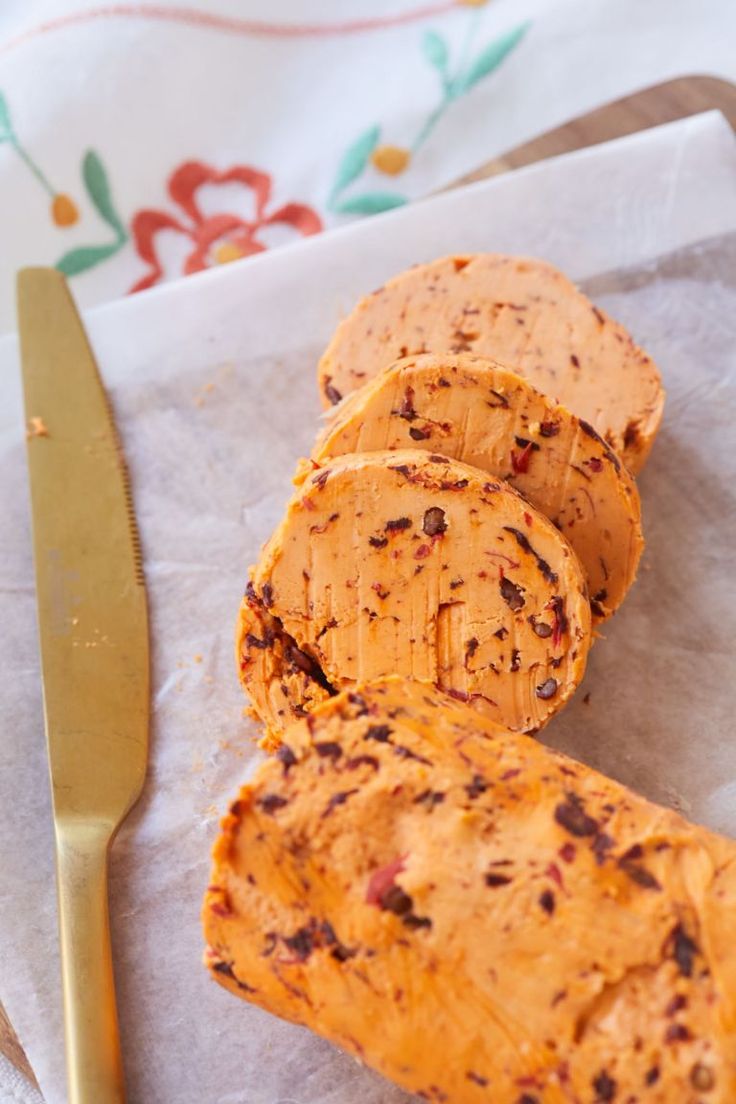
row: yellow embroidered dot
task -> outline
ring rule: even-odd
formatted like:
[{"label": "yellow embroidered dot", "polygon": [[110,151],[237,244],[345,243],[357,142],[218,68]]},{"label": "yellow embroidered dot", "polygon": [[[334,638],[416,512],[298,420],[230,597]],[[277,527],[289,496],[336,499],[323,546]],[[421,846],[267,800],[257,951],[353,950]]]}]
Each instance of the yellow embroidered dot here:
[{"label": "yellow embroidered dot", "polygon": [[371,160],[375,168],[386,175],[400,175],[408,166],[412,157],[410,151],[401,147],[390,145],[383,145],[376,148],[371,155]]}]

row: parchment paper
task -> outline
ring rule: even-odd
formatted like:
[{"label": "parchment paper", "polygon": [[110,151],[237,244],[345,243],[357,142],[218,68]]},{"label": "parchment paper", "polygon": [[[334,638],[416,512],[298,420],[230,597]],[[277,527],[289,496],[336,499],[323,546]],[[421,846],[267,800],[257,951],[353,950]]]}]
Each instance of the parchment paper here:
[{"label": "parchment paper", "polygon": [[[104,376],[108,380],[132,472],[152,613],[154,685],[151,760],[145,795],[121,831],[114,852],[111,897],[122,1031],[131,1104],[399,1104],[404,1094],[305,1031],[282,1023],[220,991],[199,966],[202,944],[198,916],[218,816],[256,758],[233,663],[233,626],[247,568],[281,513],[295,461],[310,445],[320,414],[314,382],[314,362],[344,307],[402,267],[456,249],[497,249],[543,255],[583,279],[600,303],[626,324],[661,364],[669,394],[664,427],[641,481],[648,546],[638,583],[592,653],[585,683],[572,705],[545,730],[541,738],[711,826],[736,835],[736,741],[733,736],[736,603],[732,551],[736,529],[736,152],[733,135],[721,117],[710,115],[558,160],[199,278],[96,311],[86,319]],[[0,484],[3,494],[0,560],[2,711],[0,818],[2,893],[0,900],[0,997],[18,1030],[49,1104],[65,1100],[51,828],[42,718],[16,343],[0,343]]]}]

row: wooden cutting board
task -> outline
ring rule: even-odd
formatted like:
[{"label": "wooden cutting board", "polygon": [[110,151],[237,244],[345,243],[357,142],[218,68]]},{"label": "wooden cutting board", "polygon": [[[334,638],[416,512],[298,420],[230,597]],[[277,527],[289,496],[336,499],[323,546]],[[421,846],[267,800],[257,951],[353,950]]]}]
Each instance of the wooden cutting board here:
[{"label": "wooden cutting board", "polygon": [[[574,119],[527,142],[484,164],[452,185],[456,186],[495,176],[538,161],[621,137],[659,125],[713,109],[720,110],[736,130],[736,84],[716,78],[705,76],[689,76],[658,84],[612,102]],[[0,1004],[0,1051],[35,1084],[35,1078],[21,1046]]]}]

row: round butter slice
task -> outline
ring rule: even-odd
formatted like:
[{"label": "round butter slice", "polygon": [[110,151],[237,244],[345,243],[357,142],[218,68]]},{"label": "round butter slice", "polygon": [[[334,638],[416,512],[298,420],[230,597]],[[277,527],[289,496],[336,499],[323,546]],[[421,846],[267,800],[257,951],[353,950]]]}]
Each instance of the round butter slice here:
[{"label": "round butter slice", "polygon": [[493,361],[469,354],[423,355],[394,362],[341,403],[313,449],[312,461],[322,467],[341,454],[411,447],[441,453],[505,479],[552,521],[573,546],[586,574],[594,622],[604,621],[619,606],[635,577],[643,546],[639,495],[633,479],[606,443],[589,424],[535,390],[527,381]]},{"label": "round butter slice", "polygon": [[566,276],[544,261],[493,254],[448,257],[407,270],[361,301],[337,329],[318,366],[319,391],[325,406],[337,403],[397,358],[426,352],[445,353],[470,352],[494,358],[517,371],[538,388],[593,425],[635,474],[643,466],[661,421],[664,395],[659,372],[650,357],[636,345],[627,331],[587,299]]},{"label": "round butter slice", "polygon": [[[266,547],[249,583],[244,604],[264,609],[300,653],[290,655],[299,667],[316,664],[308,679],[333,693],[361,681],[394,673],[433,683],[493,719],[519,731],[535,731],[566,703],[583,676],[590,639],[590,610],[582,568],[568,543],[549,521],[505,483],[457,461],[414,449],[343,456],[306,479],[287,507],[286,515]],[[259,680],[258,669],[264,670],[265,650],[240,631],[239,654],[244,685],[272,735],[283,729],[283,717],[274,711],[272,676]],[[295,682],[285,684],[284,696],[297,711],[310,706],[293,698]]]}]

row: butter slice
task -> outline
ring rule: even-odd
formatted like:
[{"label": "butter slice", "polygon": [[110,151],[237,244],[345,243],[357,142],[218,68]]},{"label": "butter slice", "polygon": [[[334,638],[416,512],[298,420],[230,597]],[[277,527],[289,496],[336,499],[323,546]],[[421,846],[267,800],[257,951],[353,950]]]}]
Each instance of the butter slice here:
[{"label": "butter slice", "polygon": [[634,474],[643,467],[662,418],[664,394],[659,373],[651,358],[636,345],[626,330],[592,303],[562,273],[544,261],[493,254],[450,256],[407,270],[361,301],[338,327],[318,366],[319,391],[326,406],[337,402],[398,358],[425,352],[448,353],[470,352],[491,357],[523,375],[530,383],[591,424],[620,456]]},{"label": "butter slice", "polygon": [[523,378],[491,360],[467,354],[424,355],[400,360],[389,366],[344,401],[318,439],[312,453],[313,466],[326,466],[333,457],[347,453],[412,447],[445,454],[507,480],[555,524],[571,543],[586,573],[594,623],[605,620],[620,605],[634,579],[643,547],[640,501],[635,482],[614,453],[591,426],[540,393]]},{"label": "butter slice", "polygon": [[[307,478],[296,492],[253,573],[244,604],[266,611],[304,656],[313,659],[325,685],[334,693],[360,681],[395,673],[435,684],[489,717],[519,731],[535,731],[564,705],[583,677],[590,640],[590,611],[582,568],[567,541],[549,521],[507,484],[458,461],[413,449],[343,456]],[[264,648],[253,647],[241,625],[239,651],[242,678],[256,710],[273,735],[283,727],[283,716],[274,711],[274,672],[264,668]],[[296,684],[286,682],[284,696],[300,709],[310,705],[292,698]]]}]

